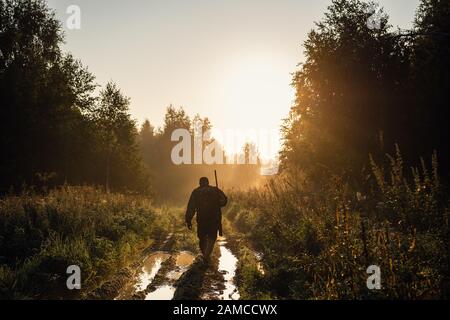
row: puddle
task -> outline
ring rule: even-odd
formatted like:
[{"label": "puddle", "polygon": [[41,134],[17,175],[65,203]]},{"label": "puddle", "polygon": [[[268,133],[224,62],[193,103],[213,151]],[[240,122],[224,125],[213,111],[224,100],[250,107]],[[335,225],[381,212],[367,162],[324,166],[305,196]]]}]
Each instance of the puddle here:
[{"label": "puddle", "polygon": [[238,260],[234,255],[229,249],[225,247],[226,241],[221,239],[218,243],[220,251],[219,266],[218,268],[219,272],[223,273],[225,289],[219,299],[226,300],[238,300],[240,297],[238,290],[233,281],[236,271],[237,264]]},{"label": "puddle", "polygon": [[187,269],[193,262],[195,259],[194,255],[191,253],[187,251],[183,251],[179,253],[176,258],[176,265],[180,267],[181,268]]},{"label": "puddle", "polygon": [[[193,254],[187,251],[183,251],[176,254],[175,264],[175,268],[167,273],[164,277],[168,280],[167,283],[161,286],[157,287],[157,289],[151,292],[146,295],[145,300],[171,300],[173,297],[176,289],[171,283],[173,283],[180,278],[183,273],[188,270],[188,269],[193,262],[195,258]],[[160,266],[156,272],[152,279],[152,281],[161,267]],[[170,257],[170,254],[167,254],[167,258]]]},{"label": "puddle", "polygon": [[142,271],[139,277],[138,282],[135,287],[137,291],[141,291],[146,289],[151,283],[154,279],[161,267],[163,262],[167,260],[170,256],[170,254],[165,252],[155,252],[146,258],[143,264]]},{"label": "puddle", "polygon": [[145,300],[171,300],[173,297],[176,289],[174,286],[170,285],[165,285],[160,287],[159,287],[154,291],[148,294],[145,298]]},{"label": "puddle", "polygon": [[176,264],[175,269],[168,272],[166,276],[167,278],[175,281],[179,279],[184,272],[188,270],[192,263],[194,262],[195,258],[191,253],[186,251],[183,251],[177,254],[175,264]]}]

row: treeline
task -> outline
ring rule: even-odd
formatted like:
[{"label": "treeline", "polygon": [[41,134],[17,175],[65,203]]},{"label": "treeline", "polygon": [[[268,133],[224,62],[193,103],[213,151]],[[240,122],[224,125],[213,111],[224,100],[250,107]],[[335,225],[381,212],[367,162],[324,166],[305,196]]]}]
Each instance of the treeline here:
[{"label": "treeline", "polygon": [[[323,299],[448,299],[450,295],[450,228],[449,223],[450,201],[448,185],[450,151],[447,146],[450,130],[444,115],[447,108],[450,80],[450,1],[422,0],[412,30],[394,31],[389,27],[387,17],[381,15],[380,28],[368,28],[367,22],[373,13],[367,3],[357,0],[334,0],[325,13],[325,17],[309,35],[305,45],[306,60],[295,74],[293,82],[297,92],[296,101],[284,126],[284,146],[282,152],[282,173],[263,188],[231,195],[232,205],[225,215],[262,256],[265,273],[261,275],[256,265],[239,266],[238,274],[240,293],[243,298]],[[367,285],[368,267],[378,266],[381,273],[381,288],[372,291]]]},{"label": "treeline", "polygon": [[[367,168],[369,153],[381,160],[386,152],[393,152],[395,143],[399,144],[409,165],[418,163],[409,161],[437,151],[442,175],[449,177],[450,150],[447,145],[450,135],[446,114],[449,107],[448,93],[450,88],[450,2],[441,0],[423,0],[419,6],[412,30],[396,30],[392,28],[385,13],[372,11],[369,3],[353,0],[348,1],[336,0],[329,7],[324,19],[310,32],[304,45],[306,59],[294,76],[293,83],[296,90],[296,101],[284,126],[284,149],[282,153],[284,167],[304,170],[317,177],[326,170],[336,173],[349,172],[357,175],[363,166]],[[368,27],[368,22],[375,17],[380,20],[379,26]]]},{"label": "treeline", "polygon": [[[214,170],[218,171],[219,186],[222,188],[243,190],[251,187],[255,187],[265,179],[260,174],[260,163],[250,164],[251,151],[257,148],[249,142],[245,144],[239,155],[228,154],[223,150],[223,164],[210,165],[206,164],[186,165],[175,165],[171,159],[172,149],[180,141],[171,141],[171,136],[175,129],[185,129],[190,133],[192,152],[190,158],[193,163],[194,128],[195,124],[201,125],[201,132],[205,133],[213,128],[209,120],[198,115],[191,119],[182,108],[177,109],[170,105],[166,112],[163,126],[159,128],[154,128],[149,121],[144,122],[139,133],[139,145],[142,152],[143,160],[150,174],[152,183],[152,190],[158,199],[165,201],[180,202],[186,201],[193,189],[197,186],[200,177],[205,176],[209,178],[210,184],[214,184]],[[215,140],[212,138],[202,141],[202,151]],[[246,164],[237,164],[237,156],[242,156]],[[229,156],[234,158],[233,164],[226,164]]]},{"label": "treeline", "polygon": [[60,22],[56,20],[54,13],[48,9],[44,1],[2,0],[0,4],[0,101],[1,105],[0,130],[0,147],[2,154],[0,161],[0,192],[19,191],[25,185],[45,187],[66,183],[71,184],[89,184],[102,185],[106,188],[144,190],[147,184],[139,157],[136,141],[137,131],[134,123],[129,114],[129,100],[112,81],[96,95],[97,86],[94,76],[78,61],[71,55],[62,52],[63,35]]},{"label": "treeline", "polygon": [[[61,48],[64,38],[60,23],[43,0],[0,0],[0,99],[1,106],[0,131],[0,147],[2,154],[0,161],[0,193],[18,192],[30,186],[38,190],[45,190],[61,184],[78,185],[84,184],[102,186],[107,190],[130,191],[158,195],[161,200],[180,200],[188,197],[190,189],[196,186],[199,177],[203,175],[213,178],[213,167],[204,165],[191,166],[187,165],[174,166],[170,157],[172,148],[177,142],[171,142],[171,135],[174,129],[185,128],[192,132],[194,120],[204,121],[205,130],[212,128],[209,120],[197,116],[191,120],[182,109],[168,108],[163,127],[158,129],[154,128],[147,121],[139,130],[135,121],[129,116],[130,100],[112,80],[103,88],[99,88],[92,73],[70,54],[63,53]],[[242,187],[248,186],[259,177],[259,167],[254,165],[226,166],[218,165],[221,186]]]}]

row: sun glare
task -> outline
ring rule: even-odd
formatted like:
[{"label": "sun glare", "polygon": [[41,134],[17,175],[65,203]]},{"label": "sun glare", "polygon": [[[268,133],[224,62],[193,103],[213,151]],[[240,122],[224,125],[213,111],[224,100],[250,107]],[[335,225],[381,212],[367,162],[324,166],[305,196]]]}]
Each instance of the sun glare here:
[{"label": "sun glare", "polygon": [[[274,131],[278,133],[282,119],[286,117],[294,97],[294,90],[290,87],[292,66],[284,59],[271,55],[262,55],[254,56],[250,55],[234,59],[227,67],[223,74],[223,79],[221,89],[221,95],[222,103],[225,109],[224,116],[228,118],[226,122],[233,125],[232,129],[250,132],[252,131],[262,135],[269,131],[271,148],[270,154],[264,156],[272,158],[277,154],[280,148],[280,139],[273,140]],[[226,151],[241,149],[245,141],[232,144],[228,141],[224,141]],[[247,140],[254,142],[260,150],[266,146],[258,145],[262,142],[251,137],[251,133]],[[263,137],[263,143],[267,139]]]}]

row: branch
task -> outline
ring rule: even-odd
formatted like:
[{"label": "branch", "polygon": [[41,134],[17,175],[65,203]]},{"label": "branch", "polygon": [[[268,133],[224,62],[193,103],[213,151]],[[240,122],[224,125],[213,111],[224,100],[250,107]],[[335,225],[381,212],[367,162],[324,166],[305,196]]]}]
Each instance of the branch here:
[{"label": "branch", "polygon": [[450,33],[444,32],[408,32],[404,33],[400,33],[396,35],[393,35],[393,37],[409,37],[428,36],[450,36]]}]

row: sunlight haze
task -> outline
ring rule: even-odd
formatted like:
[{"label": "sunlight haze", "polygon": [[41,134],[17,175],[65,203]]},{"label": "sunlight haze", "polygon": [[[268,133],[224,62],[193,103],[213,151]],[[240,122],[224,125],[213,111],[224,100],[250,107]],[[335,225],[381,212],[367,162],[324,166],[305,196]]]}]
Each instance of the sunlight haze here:
[{"label": "sunlight haze", "polygon": [[[290,86],[292,74],[303,59],[302,44],[315,22],[323,18],[323,13],[331,1],[327,0],[309,1],[302,0],[292,1],[198,1],[155,1],[133,0],[129,1],[107,0],[48,0],[49,5],[57,11],[58,18],[63,22],[68,16],[65,11],[70,4],[78,5],[81,10],[81,30],[69,30],[65,27],[67,50],[71,52],[97,76],[97,81],[101,86],[113,79],[131,99],[131,114],[140,124],[147,118],[154,126],[161,126],[166,107],[171,104],[177,107],[183,106],[190,116],[197,114],[209,117],[214,127],[221,130],[255,128],[271,129],[279,127],[283,118],[287,116],[294,97],[294,91]],[[391,17],[390,22],[394,27],[409,28],[419,0],[384,0],[380,2]]]}]

